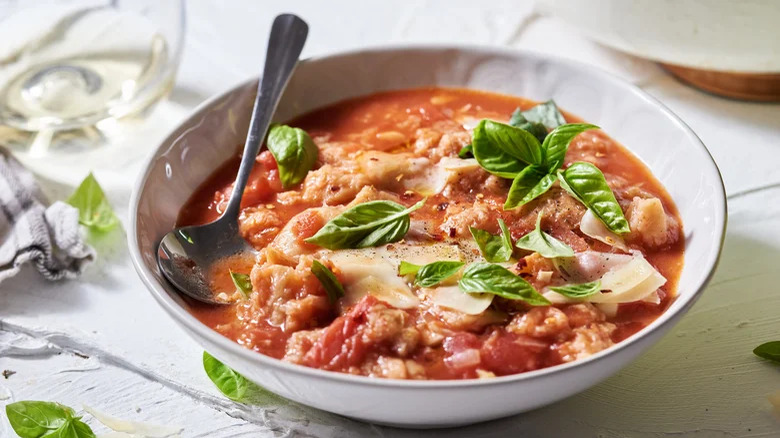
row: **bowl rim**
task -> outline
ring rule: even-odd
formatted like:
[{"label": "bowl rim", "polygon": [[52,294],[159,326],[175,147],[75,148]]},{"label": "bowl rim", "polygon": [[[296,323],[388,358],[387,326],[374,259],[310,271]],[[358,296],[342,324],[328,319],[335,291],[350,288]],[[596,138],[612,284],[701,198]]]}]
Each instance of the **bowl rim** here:
[{"label": "bowl rim", "polygon": [[401,388],[447,389],[464,387],[502,385],[562,373],[601,361],[637,343],[657,331],[664,332],[697,301],[714,275],[723,249],[728,215],[725,188],[720,171],[710,152],[692,129],[660,101],[638,87],[613,74],[593,65],[561,57],[528,50],[479,45],[421,44],[391,44],[359,49],[340,51],[304,59],[300,62],[315,62],[350,56],[410,51],[461,52],[471,52],[502,57],[544,59],[576,69],[585,70],[590,74],[602,77],[613,86],[620,88],[649,103],[685,132],[691,143],[705,153],[709,160],[704,162],[716,176],[720,184],[715,189],[716,212],[714,228],[720,233],[717,251],[711,254],[704,266],[707,273],[694,292],[688,296],[676,310],[668,309],[648,325],[626,339],[608,348],[583,359],[526,372],[486,379],[434,380],[416,380],[388,379],[321,370],[283,361],[243,347],[204,324],[168,295],[145,265],[137,241],[137,223],[140,195],[159,152],[175,140],[184,125],[211,108],[214,103],[237,91],[257,81],[257,77],[245,80],[207,99],[190,112],[185,119],[175,126],[145,159],[143,171],[137,178],[130,199],[130,224],[127,236],[131,259],[135,269],[142,282],[165,311],[187,330],[198,335],[255,365],[274,368],[311,378],[330,380],[356,385]]}]

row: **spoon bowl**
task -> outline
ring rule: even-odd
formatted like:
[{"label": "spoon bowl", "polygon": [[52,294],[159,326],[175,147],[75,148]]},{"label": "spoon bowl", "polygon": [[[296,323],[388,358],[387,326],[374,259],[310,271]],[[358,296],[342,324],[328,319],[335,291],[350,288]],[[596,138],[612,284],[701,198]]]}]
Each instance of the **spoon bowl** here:
[{"label": "spoon bowl", "polygon": [[157,263],[164,276],[182,293],[199,301],[210,304],[228,304],[215,296],[210,287],[209,277],[213,264],[221,259],[254,251],[239,234],[238,221],[241,199],[251,171],[281,96],[296,66],[308,33],[308,26],[303,20],[293,14],[283,14],[276,17],[272,26],[267,49],[263,76],[259,83],[250,121],[248,133],[235,183],[225,211],[216,221],[204,225],[180,227],[166,234],[159,243],[157,253]]}]

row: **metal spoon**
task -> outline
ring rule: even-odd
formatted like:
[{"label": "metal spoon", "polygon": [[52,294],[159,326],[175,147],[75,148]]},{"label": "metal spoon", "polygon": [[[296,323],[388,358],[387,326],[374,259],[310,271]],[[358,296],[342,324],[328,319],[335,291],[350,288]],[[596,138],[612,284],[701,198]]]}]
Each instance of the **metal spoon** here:
[{"label": "metal spoon", "polygon": [[209,286],[208,275],[211,266],[217,261],[230,256],[254,251],[239,234],[238,225],[241,199],[249,176],[283,91],[292,75],[308,34],[308,25],[296,15],[284,14],[277,16],[273,23],[268,44],[263,75],[259,84],[243,154],[233,190],[224,213],[216,221],[203,225],[177,228],[164,236],[159,245],[157,257],[159,267],[165,277],[184,294],[199,301],[212,304],[227,304],[216,298]]}]

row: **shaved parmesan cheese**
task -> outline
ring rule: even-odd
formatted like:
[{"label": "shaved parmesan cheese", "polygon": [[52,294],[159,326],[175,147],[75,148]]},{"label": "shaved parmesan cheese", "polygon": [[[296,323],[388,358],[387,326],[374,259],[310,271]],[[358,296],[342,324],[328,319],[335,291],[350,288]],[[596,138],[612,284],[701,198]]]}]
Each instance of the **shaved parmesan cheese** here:
[{"label": "shaved parmesan cheese", "polygon": [[456,310],[469,315],[477,315],[482,313],[489,307],[492,302],[494,295],[490,294],[472,294],[461,291],[458,286],[446,286],[433,288],[423,290],[424,293],[429,296],[436,305]]},{"label": "shaved parmesan cheese", "polygon": [[542,271],[544,270],[537,272],[537,278],[536,276],[537,281],[543,282],[547,282],[551,281],[552,277],[553,271]]},{"label": "shaved parmesan cheese", "polygon": [[596,280],[612,269],[632,261],[633,255],[607,253],[592,251],[584,251],[586,252],[576,253],[574,257],[553,259],[553,263],[567,281],[573,284],[591,282]]},{"label": "shaved parmesan cheese", "polygon": [[638,301],[646,298],[666,283],[666,279],[640,254],[636,253],[633,260],[621,267],[613,269],[603,276],[601,280],[603,290],[609,290],[609,293],[600,293],[588,297],[588,301],[595,303],[622,303]]},{"label": "shaved parmesan cheese", "polygon": [[616,317],[619,305],[620,304],[614,303],[598,303],[594,305],[607,317],[610,318]]},{"label": "shaved parmesan cheese", "polygon": [[466,130],[469,131],[473,131],[473,130],[479,123],[482,119],[477,118],[469,116],[462,118],[461,122],[461,126]]},{"label": "shaved parmesan cheese", "polygon": [[642,301],[657,305],[661,303],[661,299],[659,294],[657,290],[652,293],[643,299]]},{"label": "shaved parmesan cheese", "polygon": [[463,159],[452,157],[444,157],[439,162],[432,166],[429,165],[429,160],[425,158],[416,158],[409,161],[408,175],[418,175],[406,179],[402,181],[406,189],[415,191],[424,195],[429,196],[439,193],[445,188],[447,184],[459,177],[462,173],[472,171],[479,168],[479,166],[475,159]]},{"label": "shaved parmesan cheese", "polygon": [[622,250],[628,252],[629,250],[622,237],[611,231],[588,209],[581,220],[580,229],[585,235]]},{"label": "shaved parmesan cheese", "polygon": [[399,278],[395,269],[392,265],[386,264],[377,264],[358,271],[363,278],[345,286],[347,303],[356,303],[361,298],[366,295],[371,295],[382,301],[387,303],[396,308],[403,309],[409,309],[416,308],[419,304],[419,300],[412,292],[403,279]]},{"label": "shaved parmesan cheese", "polygon": [[179,427],[163,426],[139,422],[121,420],[98,411],[87,406],[83,406],[84,410],[90,414],[101,423],[117,433],[110,436],[124,436],[140,438],[161,438],[178,437],[183,428]]},{"label": "shaved parmesan cheese", "polygon": [[340,273],[340,278],[345,288],[345,304],[357,303],[364,295],[371,295],[397,308],[406,309],[418,307],[419,300],[404,279],[398,276],[398,266],[402,260],[419,265],[423,265],[441,260],[462,260],[461,252],[456,245],[440,243],[425,245],[412,245],[397,243],[374,248],[339,250],[326,254],[323,258],[330,260]]},{"label": "shaved parmesan cheese", "polygon": [[[598,293],[587,297],[582,300],[593,303],[612,304],[625,303],[643,300],[658,304],[660,300],[657,290],[666,283],[666,279],[637,251],[629,255],[619,255],[604,253],[592,253],[581,258],[580,263],[571,263],[567,265],[561,265],[561,270],[565,276],[577,278],[579,282],[601,280],[601,289],[609,292]],[[542,294],[550,301],[557,304],[577,302],[578,300],[568,298],[545,287]],[[617,312],[617,308],[605,307],[604,312],[608,314]],[[605,266],[612,266],[599,277],[593,277],[593,273],[602,273]],[[596,254],[604,254],[602,257]]]}]

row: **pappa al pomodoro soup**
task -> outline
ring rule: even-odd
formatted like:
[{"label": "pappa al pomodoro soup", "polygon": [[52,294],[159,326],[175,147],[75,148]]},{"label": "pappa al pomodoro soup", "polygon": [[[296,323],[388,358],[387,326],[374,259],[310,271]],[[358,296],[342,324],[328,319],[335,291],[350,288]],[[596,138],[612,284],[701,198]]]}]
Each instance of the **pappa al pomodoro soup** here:
[{"label": "pappa al pomodoro soup", "polygon": [[[192,312],[203,322],[239,344],[272,357],[313,368],[369,376],[403,379],[452,379],[485,378],[520,373],[586,358],[627,338],[659,316],[672,301],[683,260],[682,226],[672,199],[641,162],[595,126],[564,116],[552,101],[539,104],[519,98],[464,89],[430,88],[386,92],[344,101],[270,128],[265,150],[257,158],[242,204],[240,232],[259,251],[253,259],[228,259],[211,273],[214,294],[229,305],[212,307],[191,303]],[[219,169],[182,209],[178,225],[202,224],[216,219],[226,204],[239,158]]]}]

